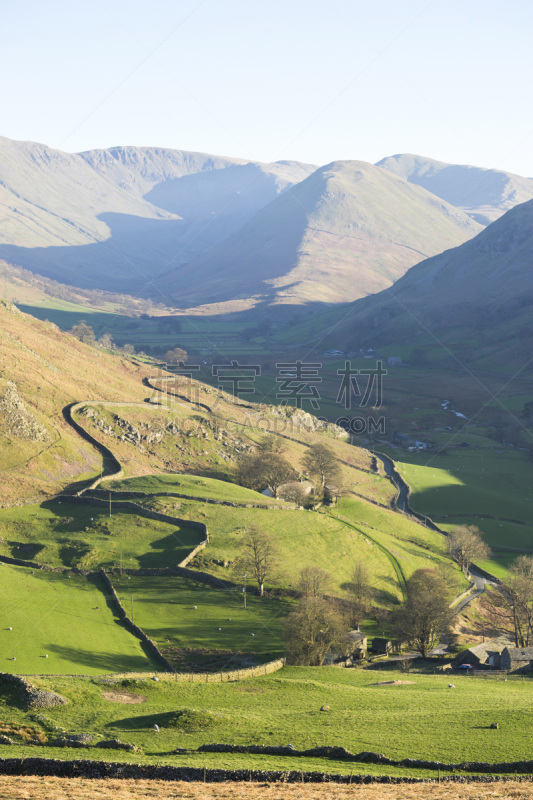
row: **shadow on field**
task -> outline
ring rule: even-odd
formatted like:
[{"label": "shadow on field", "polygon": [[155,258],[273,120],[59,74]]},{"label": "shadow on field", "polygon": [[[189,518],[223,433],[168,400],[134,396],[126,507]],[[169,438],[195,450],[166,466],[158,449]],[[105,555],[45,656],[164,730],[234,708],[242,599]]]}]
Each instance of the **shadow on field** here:
[{"label": "shadow on field", "polygon": [[213,713],[208,710],[199,710],[184,708],[168,712],[130,717],[106,723],[107,728],[130,730],[152,729],[155,723],[162,729],[167,728],[185,731],[204,730],[229,722],[230,718],[227,714]]},{"label": "shadow on field", "polygon": [[127,672],[144,671],[150,668],[151,664],[147,659],[139,655],[120,655],[112,654],[79,648],[68,647],[49,643],[43,646],[48,652],[56,654],[66,661],[82,666],[91,668],[91,670],[100,669],[104,672]]},{"label": "shadow on field", "polygon": [[137,560],[141,568],[156,568],[170,565],[178,563],[186,557],[190,551],[203,541],[203,537],[201,533],[191,528],[184,527],[176,529],[169,535],[157,540],[150,542],[149,545],[153,552],[147,552],[137,556]]},{"label": "shadow on field", "polygon": [[397,580],[388,575],[380,575],[377,579],[392,587],[392,592],[384,588],[379,588],[375,590],[375,602],[380,605],[383,605],[388,607],[398,605],[398,599],[397,595],[398,585]]}]

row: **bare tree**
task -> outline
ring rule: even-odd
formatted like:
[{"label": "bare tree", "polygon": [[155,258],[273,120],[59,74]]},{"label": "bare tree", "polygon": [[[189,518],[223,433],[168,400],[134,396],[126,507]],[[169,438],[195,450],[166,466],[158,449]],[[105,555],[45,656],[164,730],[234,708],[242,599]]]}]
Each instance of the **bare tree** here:
[{"label": "bare tree", "polygon": [[317,478],[323,491],[327,483],[340,484],[342,481],[342,473],[334,451],[325,445],[321,444],[315,444],[310,447],[303,460],[303,464],[305,468],[313,477]]},{"label": "bare tree", "polygon": [[300,483],[296,481],[292,481],[282,486],[283,488],[278,490],[277,495],[287,502],[293,502],[299,507],[303,507],[308,499],[309,495],[304,486]]},{"label": "bare tree", "polygon": [[350,614],[353,627],[358,628],[360,623],[365,616],[369,613],[374,595],[374,589],[372,585],[370,573],[367,566],[364,562],[360,561],[355,564],[348,589],[350,596]]},{"label": "bare tree", "polygon": [[506,578],[497,593],[492,593],[492,598],[491,616],[508,627],[512,629],[516,647],[527,647],[533,645],[533,557],[521,554],[510,567]]},{"label": "bare tree", "polygon": [[246,530],[241,546],[242,548],[241,554],[234,564],[234,572],[239,578],[244,574],[251,575],[258,585],[260,596],[264,595],[264,584],[267,579],[272,579],[278,570],[280,561],[279,551],[274,538],[271,534],[257,527],[252,527]]},{"label": "bare tree", "polygon": [[491,552],[490,547],[482,540],[481,531],[477,527],[472,525],[468,526],[456,526],[448,536],[447,546],[450,556],[459,563],[464,573],[468,572],[470,564],[474,559],[484,559],[490,557]]},{"label": "bare tree", "polygon": [[258,445],[258,450],[267,453],[274,453],[281,455],[286,451],[287,447],[286,441],[282,437],[271,434],[266,434],[261,440]]},{"label": "bare tree", "polygon": [[435,569],[417,569],[406,583],[407,594],[405,602],[393,615],[393,627],[400,643],[407,643],[421,652],[422,656],[426,657],[429,651],[438,644],[440,635],[448,629],[452,613],[449,607],[450,599],[445,582],[441,575]]},{"label": "bare tree", "polygon": [[332,602],[320,597],[311,597],[301,600],[297,609],[289,614],[284,623],[284,637],[287,647],[287,658],[289,663],[305,666],[321,666],[330,650],[334,648],[342,649],[346,642],[346,625],[342,615]]},{"label": "bare tree", "polygon": [[112,336],[108,333],[104,333],[97,342],[99,346],[108,349],[114,349],[115,345]]},{"label": "bare tree", "polygon": [[331,584],[332,580],[332,576],[328,572],[317,567],[306,567],[301,570],[298,582],[298,588],[305,597],[315,597],[323,595],[327,591]]}]

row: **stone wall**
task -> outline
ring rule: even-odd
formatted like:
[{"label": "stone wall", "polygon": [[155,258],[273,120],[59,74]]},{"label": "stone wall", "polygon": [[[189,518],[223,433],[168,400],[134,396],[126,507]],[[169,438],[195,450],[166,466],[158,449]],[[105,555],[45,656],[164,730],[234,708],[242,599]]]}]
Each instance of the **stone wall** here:
[{"label": "stone wall", "polygon": [[[53,776],[65,778],[114,779],[137,780],[141,779],[214,783],[230,782],[291,783],[385,784],[424,784],[436,782],[430,779],[371,774],[332,774],[319,771],[285,770],[220,769],[112,762],[84,759],[78,759],[65,761],[38,757],[0,759],[0,774],[9,775],[24,775]],[[516,781],[518,777],[506,778],[499,778],[493,775],[456,775],[439,778],[439,782],[458,783],[499,783],[507,780]],[[520,771],[529,772],[533,766],[533,762],[516,762],[523,766],[529,763],[529,768]],[[527,775],[526,780],[531,781],[531,776]]]},{"label": "stone wall", "polygon": [[103,569],[99,574],[110,595],[117,614],[126,629],[144,643],[146,649],[163,667],[167,672],[175,672],[174,668],[159,650],[155,642],[148,637],[143,630],[132,621],[128,616],[106,572]]}]

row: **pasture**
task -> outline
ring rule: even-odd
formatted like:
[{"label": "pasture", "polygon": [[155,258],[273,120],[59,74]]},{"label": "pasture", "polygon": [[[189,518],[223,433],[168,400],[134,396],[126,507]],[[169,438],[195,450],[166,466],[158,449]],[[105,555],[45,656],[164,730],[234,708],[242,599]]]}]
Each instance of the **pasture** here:
[{"label": "pasture", "polygon": [[152,577],[113,575],[112,581],[124,607],[134,616],[135,621],[157,644],[159,648],[179,671],[206,669],[226,670],[268,661],[282,657],[284,653],[282,638],[282,620],[292,607],[291,600],[261,599],[252,593],[247,593],[245,610],[242,587],[217,589],[203,583],[175,576],[160,579]]},{"label": "pasture", "polygon": [[141,647],[140,642],[125,629],[114,616],[108,604],[103,584],[98,580],[75,575],[58,574],[2,564],[0,570],[2,591],[0,601],[2,623],[0,627],[0,671],[18,674],[76,674],[95,675],[110,672],[153,669],[154,665]]},{"label": "pasture", "polygon": [[[293,744],[298,750],[321,745],[340,745],[355,753],[366,751],[379,752],[396,759],[407,758],[430,759],[453,763],[473,760],[495,762],[529,759],[533,722],[530,712],[531,678],[505,681],[454,676],[455,690],[448,687],[450,677],[402,673],[400,677],[413,683],[382,685],[399,673],[351,669],[288,667],[269,676],[222,684],[174,683],[171,676],[156,683],[148,678],[116,684],[116,690],[139,696],[142,702],[125,705],[105,698],[109,685],[81,678],[56,677],[35,679],[36,685],[59,692],[71,701],[67,706],[46,710],[47,720],[71,733],[85,732],[134,743],[153,759],[164,758],[166,763],[230,767],[262,765],[266,768],[325,769],[330,772],[355,771],[398,774],[398,768],[294,757],[171,753],[177,747],[193,749],[205,743],[224,742],[240,744]],[[21,723],[27,716],[3,702],[0,708],[4,720]],[[132,760],[132,756],[114,753],[113,760]],[[496,731],[489,727],[494,720],[500,724]],[[153,724],[160,726],[160,734],[154,735]],[[54,752],[43,748],[42,752],[51,757]],[[64,751],[68,758],[77,751]],[[85,751],[94,758],[97,751]],[[330,711],[319,710],[328,704]]]},{"label": "pasture", "polygon": [[132,568],[176,566],[203,538],[201,532],[185,525],[181,527],[146,518],[112,503],[110,517],[109,508],[75,504],[62,500],[0,510],[0,554],[46,564],[56,567],[76,567],[90,570],[105,567],[127,567]]}]

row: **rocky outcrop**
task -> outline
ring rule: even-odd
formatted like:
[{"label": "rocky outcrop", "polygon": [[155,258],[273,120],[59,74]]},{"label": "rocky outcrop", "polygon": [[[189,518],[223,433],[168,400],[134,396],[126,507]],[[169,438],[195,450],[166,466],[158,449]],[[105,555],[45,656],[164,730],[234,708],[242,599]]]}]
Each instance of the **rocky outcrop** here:
[{"label": "rocky outcrop", "polygon": [[46,428],[39,422],[23,401],[18,392],[16,385],[11,381],[7,381],[5,390],[0,400],[0,417],[3,417],[3,428],[8,437],[21,441],[40,442],[50,441],[50,435]]},{"label": "rocky outcrop", "polygon": [[70,701],[61,695],[51,691],[38,689],[29,681],[25,677],[8,673],[0,673],[0,688],[3,683],[14,684],[20,689],[20,695],[21,703],[28,709],[35,709],[50,708],[67,704]]}]

